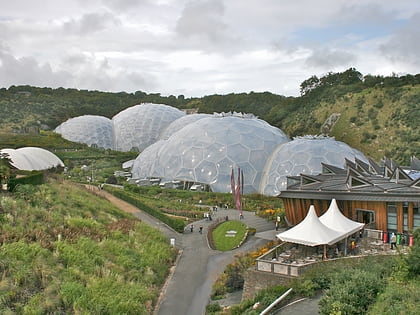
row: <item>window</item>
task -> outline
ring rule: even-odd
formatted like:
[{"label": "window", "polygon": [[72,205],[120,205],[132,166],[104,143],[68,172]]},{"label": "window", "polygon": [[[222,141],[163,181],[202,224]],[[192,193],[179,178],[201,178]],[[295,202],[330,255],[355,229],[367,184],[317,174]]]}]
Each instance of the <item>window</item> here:
[{"label": "window", "polygon": [[376,228],[375,219],[375,213],[373,210],[357,209],[356,210],[356,220],[359,222],[365,223],[366,227],[369,228]]},{"label": "window", "polygon": [[391,203],[387,203],[387,218],[388,224],[387,229],[392,231],[396,231],[397,229],[397,204],[393,202],[389,202]]}]

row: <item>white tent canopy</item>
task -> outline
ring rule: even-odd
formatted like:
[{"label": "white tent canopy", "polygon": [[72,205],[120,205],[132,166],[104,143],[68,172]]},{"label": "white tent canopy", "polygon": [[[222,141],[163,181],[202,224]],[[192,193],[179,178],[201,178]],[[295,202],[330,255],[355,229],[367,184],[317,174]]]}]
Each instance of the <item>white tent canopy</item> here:
[{"label": "white tent canopy", "polygon": [[304,220],[297,225],[290,229],[284,232],[277,234],[276,237],[284,241],[298,244],[302,244],[307,246],[330,245],[334,244],[346,237],[346,233],[335,230],[328,227],[321,222],[316,214],[315,209],[313,205],[311,205],[307,214]]},{"label": "white tent canopy", "polygon": [[323,224],[331,229],[344,233],[346,238],[347,237],[362,229],[364,226],[364,224],[349,219],[342,214],[338,207],[335,199],[332,199],[331,203],[327,211],[323,215],[318,218]]}]

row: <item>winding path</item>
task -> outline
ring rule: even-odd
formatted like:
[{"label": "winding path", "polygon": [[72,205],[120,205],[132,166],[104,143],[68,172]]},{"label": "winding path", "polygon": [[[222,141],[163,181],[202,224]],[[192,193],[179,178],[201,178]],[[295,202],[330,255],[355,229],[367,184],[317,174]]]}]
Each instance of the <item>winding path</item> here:
[{"label": "winding path", "polygon": [[[159,315],[199,315],[205,313],[205,307],[209,303],[212,285],[228,264],[232,262],[235,255],[255,249],[263,245],[269,240],[274,240],[276,232],[273,223],[256,216],[252,213],[244,212],[243,222],[249,226],[256,228],[257,232],[255,236],[250,237],[240,248],[227,252],[214,251],[208,247],[206,236],[207,230],[212,221],[203,220],[194,222],[195,230],[191,233],[188,228],[184,234],[178,233],[156,219],[132,205],[94,186],[85,186],[88,190],[108,200],[123,211],[130,213],[150,225],[160,230],[168,239],[174,239],[176,247],[181,250],[176,264],[166,282],[154,314]],[[231,209],[221,209],[213,214],[213,219],[229,217],[230,220],[239,218],[237,210]],[[203,234],[199,233],[197,227],[203,225]]]}]

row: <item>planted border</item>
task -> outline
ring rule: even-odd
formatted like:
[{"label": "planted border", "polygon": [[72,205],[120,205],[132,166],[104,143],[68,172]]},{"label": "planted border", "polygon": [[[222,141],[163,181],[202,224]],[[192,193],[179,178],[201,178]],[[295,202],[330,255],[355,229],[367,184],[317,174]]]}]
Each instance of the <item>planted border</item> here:
[{"label": "planted border", "polygon": [[105,185],[104,189],[115,196],[133,205],[149,214],[158,219],[172,228],[179,233],[183,233],[185,226],[184,220],[170,217],[166,215],[160,211],[152,208],[148,206],[139,200],[135,194],[119,189],[113,188]]}]

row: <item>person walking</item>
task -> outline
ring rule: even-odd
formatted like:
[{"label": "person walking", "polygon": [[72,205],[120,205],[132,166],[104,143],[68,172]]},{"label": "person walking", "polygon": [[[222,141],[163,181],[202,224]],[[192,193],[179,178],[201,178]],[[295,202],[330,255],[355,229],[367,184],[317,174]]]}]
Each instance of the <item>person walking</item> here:
[{"label": "person walking", "polygon": [[390,242],[391,246],[391,250],[393,250],[395,246],[396,249],[396,237],[395,233],[392,233],[391,235]]},{"label": "person walking", "polygon": [[192,223],[190,226],[190,230],[192,234],[193,232],[194,227]]},{"label": "person walking", "polygon": [[201,224],[199,227],[199,233],[202,234],[203,227]]}]

